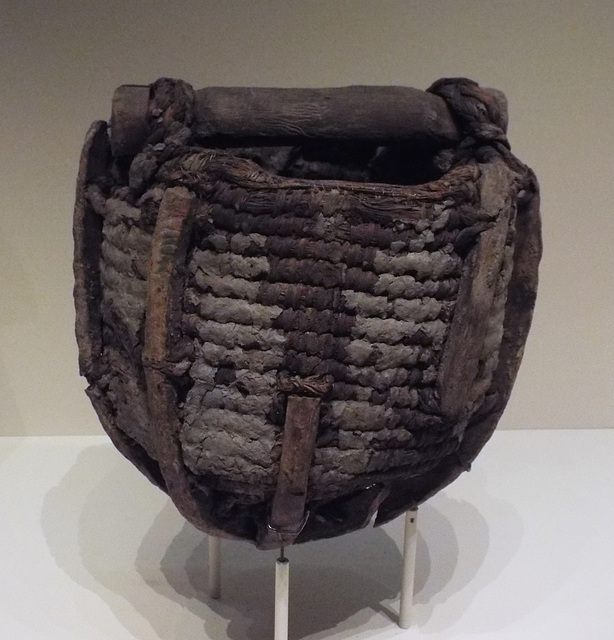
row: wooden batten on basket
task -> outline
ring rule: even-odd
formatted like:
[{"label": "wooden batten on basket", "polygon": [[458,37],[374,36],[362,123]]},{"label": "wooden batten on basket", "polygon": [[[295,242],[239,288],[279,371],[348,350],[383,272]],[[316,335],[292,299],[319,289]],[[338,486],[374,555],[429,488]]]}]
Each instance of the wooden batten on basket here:
[{"label": "wooden batten on basket", "polygon": [[185,518],[208,533],[251,540],[263,548],[333,536],[387,520],[417,506],[468,468],[492,433],[509,397],[531,321],[541,248],[537,182],[532,172],[511,154],[506,137],[507,109],[503,95],[465,79],[443,79],[424,92],[402,87],[349,87],[341,89],[211,88],[195,91],[183,81],[162,79],[147,87],[124,85],[115,93],[111,123],[95,122],[86,136],[79,172],[75,213],[75,295],[81,372],[89,381],[88,395],[115,446],[171,497]]}]

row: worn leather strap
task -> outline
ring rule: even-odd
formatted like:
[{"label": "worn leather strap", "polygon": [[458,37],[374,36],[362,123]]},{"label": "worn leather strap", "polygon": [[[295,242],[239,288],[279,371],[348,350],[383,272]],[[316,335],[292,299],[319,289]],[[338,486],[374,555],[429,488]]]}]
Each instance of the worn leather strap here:
[{"label": "worn leather strap", "polygon": [[262,548],[275,548],[292,543],[302,530],[308,516],[305,510],[309,473],[313,457],[318,427],[321,401],[319,397],[309,397],[293,395],[288,397],[277,486],[273,500],[267,529],[263,531],[258,546]]}]

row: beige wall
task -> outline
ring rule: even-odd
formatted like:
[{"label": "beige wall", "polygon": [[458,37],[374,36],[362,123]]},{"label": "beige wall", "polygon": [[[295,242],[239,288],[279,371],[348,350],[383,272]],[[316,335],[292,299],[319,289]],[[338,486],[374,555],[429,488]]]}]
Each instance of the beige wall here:
[{"label": "beige wall", "polygon": [[100,2],[3,0],[0,6],[0,183],[0,434],[84,434],[101,432],[83,391],[84,381],[78,378],[73,328],[71,253],[71,217],[76,169],[83,136],[91,120],[108,117],[113,89],[121,83],[148,83],[163,75],[183,78],[194,85],[333,86],[352,84],[398,84],[425,88],[438,77],[463,75],[505,91],[510,102],[510,140],[517,155],[534,168],[542,184],[545,251],[537,311],[520,376],[501,426],[509,428],[614,427],[614,343],[611,323],[614,316],[614,2],[558,0],[282,1]]}]

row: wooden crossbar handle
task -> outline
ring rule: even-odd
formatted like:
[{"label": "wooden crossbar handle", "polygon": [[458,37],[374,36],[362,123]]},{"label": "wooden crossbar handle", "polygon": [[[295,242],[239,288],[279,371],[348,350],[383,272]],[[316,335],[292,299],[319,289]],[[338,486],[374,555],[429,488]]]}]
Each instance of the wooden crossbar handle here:
[{"label": "wooden crossbar handle", "polygon": [[[437,95],[409,87],[385,86],[350,86],[342,88],[264,88],[208,87],[195,92],[193,124],[191,128],[198,139],[222,136],[231,139],[268,137],[273,138],[308,138],[381,141],[425,139],[441,144],[457,142],[461,135],[444,100]],[[111,143],[115,155],[127,155],[137,152],[148,136],[150,120],[149,86],[123,85],[116,90],[113,100],[113,110],[111,124]]]}]

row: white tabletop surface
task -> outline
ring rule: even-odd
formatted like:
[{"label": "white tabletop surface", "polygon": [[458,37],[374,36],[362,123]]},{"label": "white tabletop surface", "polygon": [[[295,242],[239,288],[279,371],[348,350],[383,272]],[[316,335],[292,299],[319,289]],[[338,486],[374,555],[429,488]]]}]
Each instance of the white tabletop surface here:
[{"label": "white tabletop surface", "polygon": [[[614,431],[498,431],[476,461],[472,470],[420,508],[413,628],[403,631],[396,626],[401,566],[402,518],[382,528],[371,528],[336,539],[291,547],[288,554],[291,562],[290,639],[315,638],[423,638],[427,640],[611,640],[614,636]],[[0,638],[14,640],[226,640],[255,640],[273,638],[274,552],[262,552],[245,543],[223,541],[223,596],[218,602],[206,596],[207,540],[178,515],[170,501],[116,452],[106,437],[0,438]]]}]

